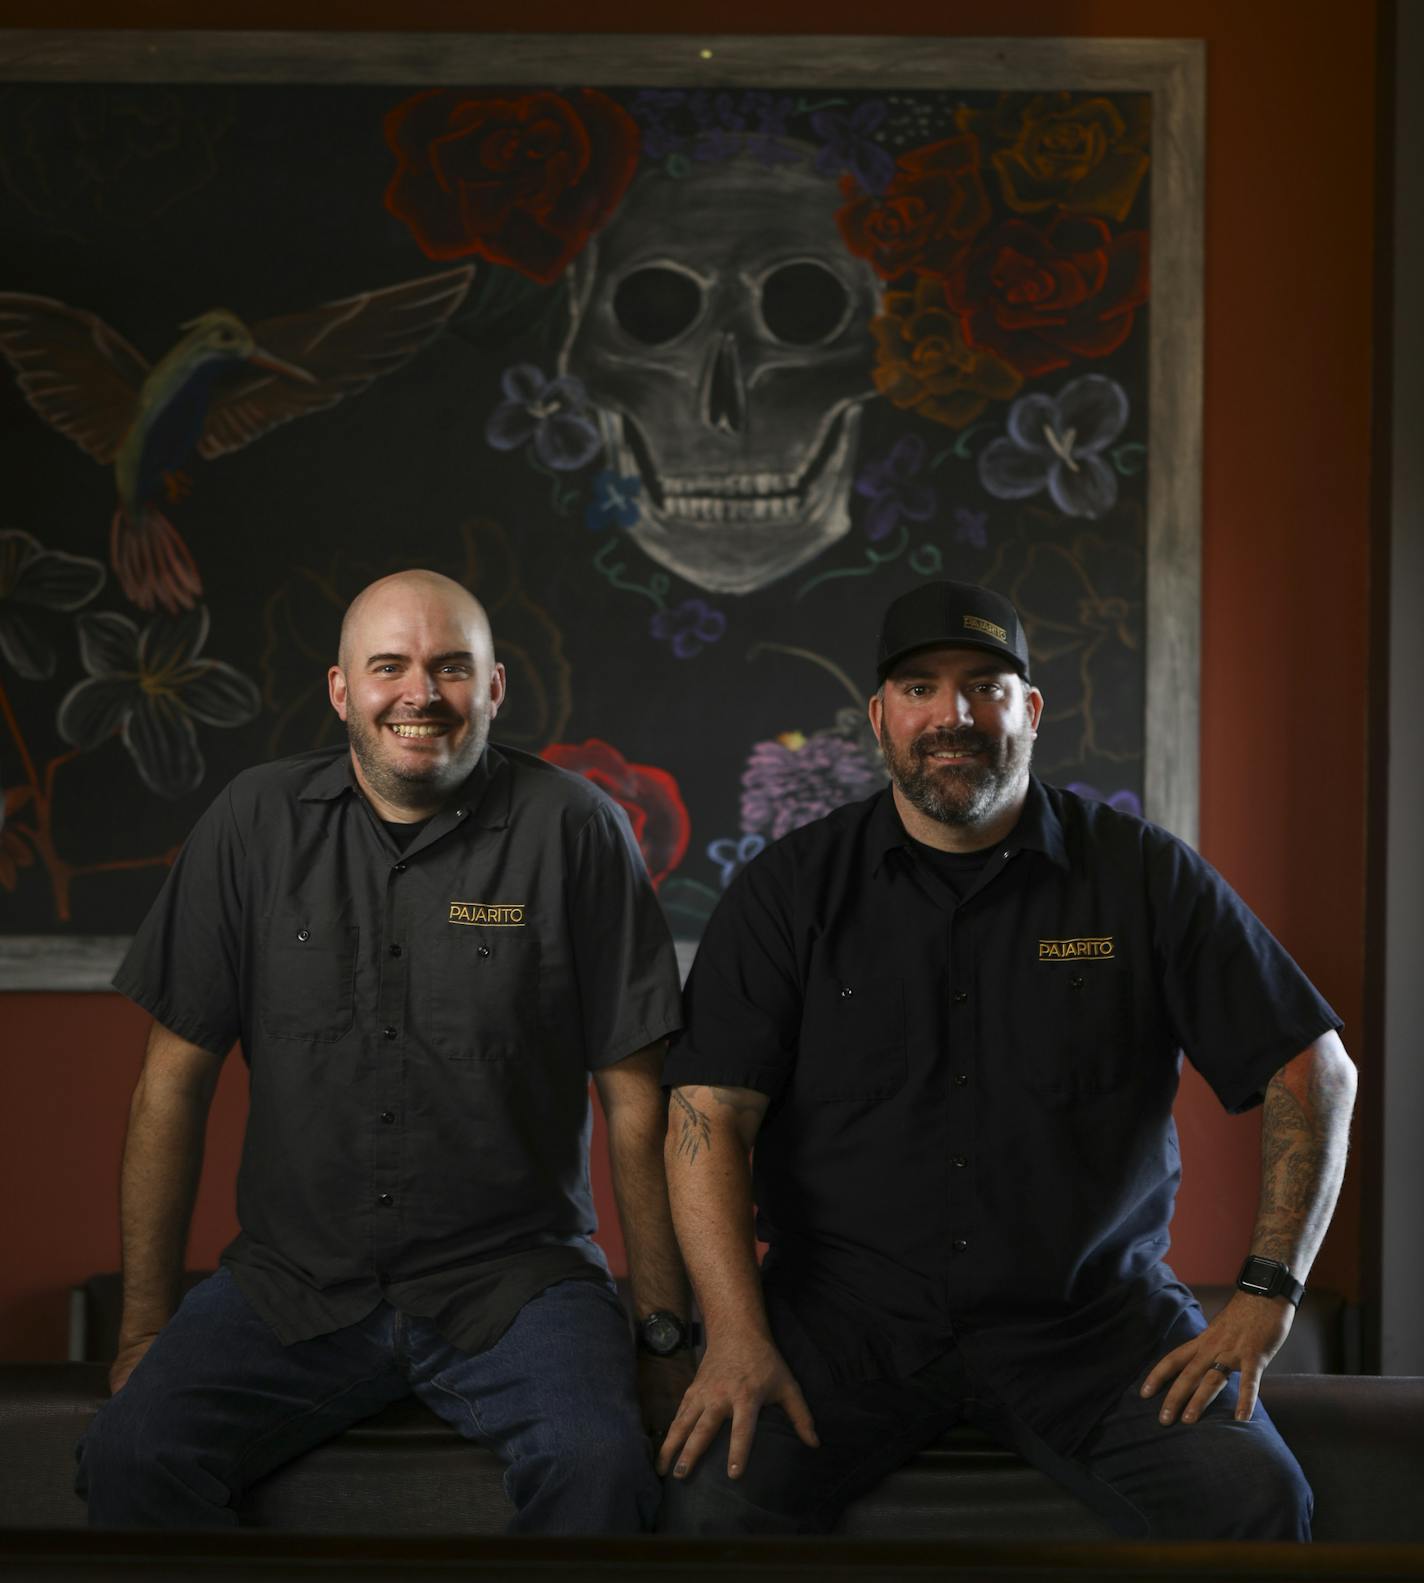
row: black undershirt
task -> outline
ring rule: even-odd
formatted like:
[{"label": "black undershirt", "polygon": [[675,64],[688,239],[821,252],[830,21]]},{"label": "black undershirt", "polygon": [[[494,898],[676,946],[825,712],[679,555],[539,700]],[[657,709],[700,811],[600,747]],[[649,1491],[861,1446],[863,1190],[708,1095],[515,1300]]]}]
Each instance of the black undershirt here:
[{"label": "black undershirt", "polygon": [[414,822],[400,822],[385,820],[381,821],[392,837],[399,851],[404,852],[430,821],[430,817]]},{"label": "black undershirt", "polygon": [[943,883],[949,888],[957,900],[962,900],[994,853],[998,850],[1000,843],[971,852],[957,852],[940,849],[907,837],[913,854]]}]

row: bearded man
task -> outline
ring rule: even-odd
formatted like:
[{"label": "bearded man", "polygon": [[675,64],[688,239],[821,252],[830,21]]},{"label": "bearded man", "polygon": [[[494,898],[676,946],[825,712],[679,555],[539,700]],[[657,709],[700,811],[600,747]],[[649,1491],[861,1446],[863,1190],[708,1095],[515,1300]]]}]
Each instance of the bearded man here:
[{"label": "bearded man", "polygon": [[[664,1039],[679,1022],[676,957],[624,813],[586,780],[487,740],[507,687],[483,609],[462,585],[416,570],[373,583],[349,607],[327,683],[350,744],[306,753],[240,774],[199,821],[114,981],[155,1019],[131,1111],[122,1172],[124,1307],[112,1392],[84,1442],[80,1481],[95,1525],[195,1528],[234,1525],[245,1489],[279,1464],[409,1393],[504,1458],[515,1532],[634,1532],[649,1526],[659,1493],[639,1412],[664,1427],[691,1374],[685,1327],[687,1300],[662,1177]],[[240,1231],[215,1275],[176,1303],[207,1113],[224,1054],[238,1040],[250,1069],[250,1108],[237,1194]],[[590,1071],[604,1105],[643,1355],[636,1363],[626,1314],[596,1243],[588,1177]]]},{"label": "bearded man", "polygon": [[[1014,606],[988,589],[944,581],[915,588],[885,611],[869,717],[892,780],[889,789],[793,832],[753,861],[729,887],[704,936],[687,990],[683,1033],[664,1071],[672,1092],[667,1160],[675,1224],[707,1327],[707,1350],[659,1456],[668,1481],[660,1527],[671,1533],[791,1533],[829,1530],[846,1504],[957,1422],[970,1419],[1067,1487],[1127,1537],[1307,1539],[1312,1498],[1299,1468],[1256,1399],[1262,1371],[1285,1337],[1338,1193],[1355,1080],[1334,1013],[1224,881],[1188,847],[1154,825],[1039,782],[1029,767],[1044,700],[1029,679],[1029,649]],[[1171,1111],[1184,1051],[1233,1113],[1263,1103],[1264,1163],[1260,1208],[1236,1293],[1210,1324],[1164,1260],[1180,1162]],[[752,1207],[766,1260],[757,1266]]]}]

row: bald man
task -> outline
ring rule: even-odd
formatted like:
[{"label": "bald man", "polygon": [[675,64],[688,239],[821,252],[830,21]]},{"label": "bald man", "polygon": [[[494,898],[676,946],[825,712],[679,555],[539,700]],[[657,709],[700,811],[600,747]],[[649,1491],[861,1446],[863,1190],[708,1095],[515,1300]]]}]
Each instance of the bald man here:
[{"label": "bald man", "polygon": [[[513,1532],[636,1532],[649,1526],[659,1496],[644,1430],[665,1425],[691,1376],[686,1289],[671,1230],[661,1161],[663,1041],[678,1024],[678,979],[670,941],[625,815],[586,780],[488,740],[507,688],[484,611],[464,587],[434,573],[413,570],[371,584],[349,608],[327,685],[349,741],[242,773],[201,818],[114,980],[154,1020],[130,1115],[122,1175],[124,1310],[111,1390],[82,1447],[80,1482],[94,1525],[197,1528],[237,1524],[248,1487],[281,1463],[409,1393],[504,1458]],[[238,1188],[239,1233],[214,1276],[177,1301],[207,1114],[224,1053],[238,1041],[250,1070],[250,1107]],[[588,1171],[590,1072],[606,1112],[615,1187],[628,1250],[638,1346],[596,1243]]]}]

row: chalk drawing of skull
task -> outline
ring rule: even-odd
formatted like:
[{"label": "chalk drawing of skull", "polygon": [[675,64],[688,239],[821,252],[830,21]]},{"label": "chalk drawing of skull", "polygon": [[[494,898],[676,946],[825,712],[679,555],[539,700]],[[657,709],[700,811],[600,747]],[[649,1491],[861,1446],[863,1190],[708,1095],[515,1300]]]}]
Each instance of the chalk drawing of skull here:
[{"label": "chalk drawing of skull", "polygon": [[744,152],[725,162],[694,166],[684,178],[649,170],[634,184],[615,217],[572,266],[570,328],[560,358],[561,371],[580,377],[599,408],[611,467],[641,480],[639,516],[628,532],[650,558],[705,590],[741,595],[764,587],[820,554],[849,530],[849,497],[862,404],[873,392],[869,322],[879,307],[881,286],[869,265],[847,252],[834,221],[839,198],[835,182],[802,164],[767,167]]}]

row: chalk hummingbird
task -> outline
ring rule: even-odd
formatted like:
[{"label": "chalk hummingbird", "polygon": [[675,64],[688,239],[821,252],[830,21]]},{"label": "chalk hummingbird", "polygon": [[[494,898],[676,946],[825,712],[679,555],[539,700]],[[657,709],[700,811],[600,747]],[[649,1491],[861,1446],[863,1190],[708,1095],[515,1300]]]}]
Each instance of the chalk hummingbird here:
[{"label": "chalk hummingbird", "polygon": [[110,559],[125,595],[143,610],[159,605],[171,612],[194,605],[202,591],[201,577],[188,546],[158,504],[180,497],[178,468],[194,450],[207,461],[245,446],[279,424],[325,409],[401,366],[438,335],[467,293],[475,270],[468,266],[354,296],[248,326],[237,314],[217,307],[180,326],[184,333],[152,367],[121,334],[92,313],[44,296],[0,291],[0,346],[30,407],[102,465],[113,465],[118,499],[110,530]]}]

